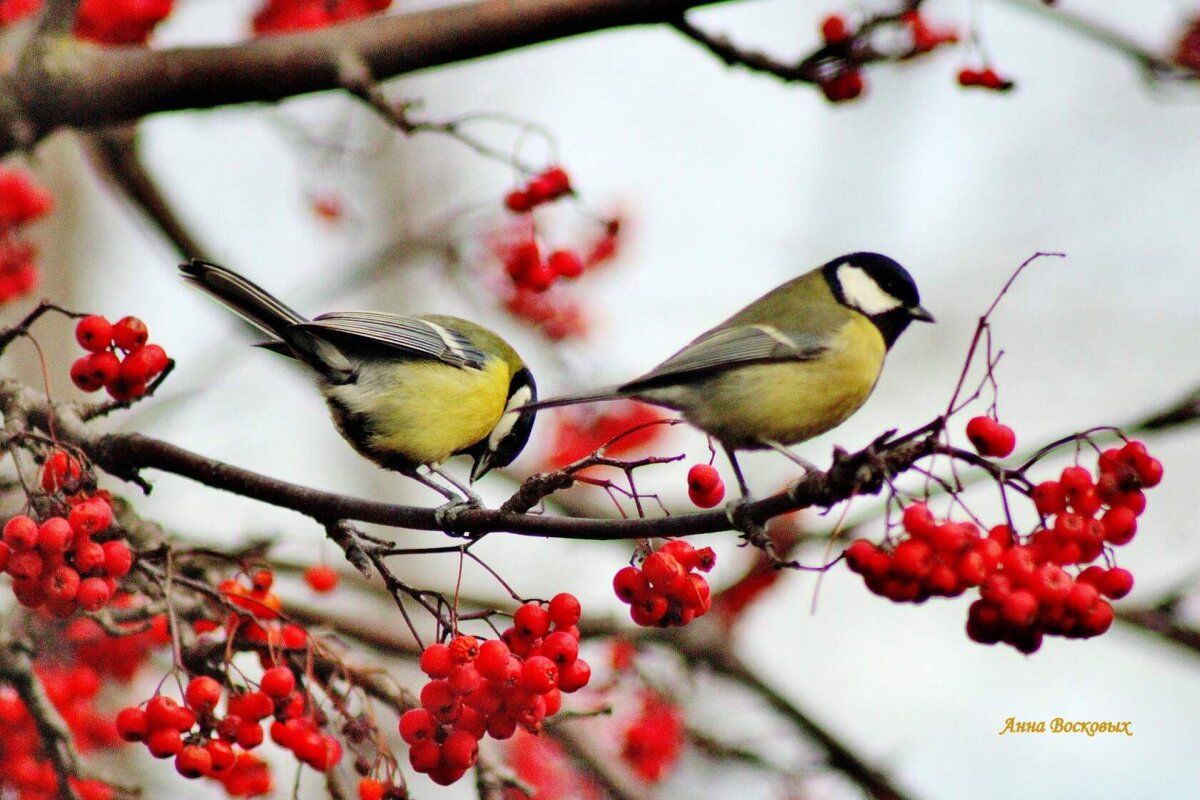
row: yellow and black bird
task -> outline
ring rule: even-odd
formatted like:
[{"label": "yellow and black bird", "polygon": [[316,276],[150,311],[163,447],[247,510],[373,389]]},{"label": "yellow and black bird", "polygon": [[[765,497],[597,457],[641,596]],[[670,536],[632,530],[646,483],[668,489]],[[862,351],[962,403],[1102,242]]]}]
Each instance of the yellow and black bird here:
[{"label": "yellow and black bird", "polygon": [[439,468],[451,456],[463,454],[473,457],[472,483],[494,467],[507,466],[522,451],[530,435],[536,412],[526,406],[537,399],[534,378],[517,352],[497,334],[468,320],[438,315],[408,316],[366,311],[326,313],[308,320],[249,280],[227,268],[199,260],[179,266],[185,278],[273,338],[259,346],[296,359],[312,370],[339,432],[362,455],[385,468],[404,473],[455,502],[462,498],[416,471],[423,466],[447,480],[470,498],[471,492]]},{"label": "yellow and black bird", "polygon": [[749,494],[734,452],[745,449],[774,449],[803,464],[785,447],[808,440],[841,424],[864,404],[878,380],[887,352],[913,320],[934,322],[933,316],[920,305],[918,290],[910,274],[896,261],[877,253],[859,252],[841,256],[772,290],[702,335],[647,373],[619,386],[531,403],[526,408],[542,408],[628,397],[679,411],[687,421],[719,441],[727,453],[744,496]]}]

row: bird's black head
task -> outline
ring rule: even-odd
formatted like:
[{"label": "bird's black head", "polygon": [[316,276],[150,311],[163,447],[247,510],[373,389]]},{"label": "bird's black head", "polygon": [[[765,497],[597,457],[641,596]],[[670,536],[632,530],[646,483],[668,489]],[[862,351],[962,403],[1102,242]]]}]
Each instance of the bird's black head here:
[{"label": "bird's black head", "polygon": [[510,382],[505,410],[487,438],[468,451],[475,458],[470,481],[475,482],[493,468],[507,466],[520,454],[529,439],[536,416],[536,410],[520,408],[537,400],[536,385],[531,372],[526,368],[521,368],[513,376]]},{"label": "bird's black head", "polygon": [[912,321],[934,322],[933,316],[921,306],[917,287],[907,270],[891,258],[877,253],[859,252],[842,256],[823,266],[822,271],[831,289],[839,302],[864,314],[876,323],[889,349]]}]

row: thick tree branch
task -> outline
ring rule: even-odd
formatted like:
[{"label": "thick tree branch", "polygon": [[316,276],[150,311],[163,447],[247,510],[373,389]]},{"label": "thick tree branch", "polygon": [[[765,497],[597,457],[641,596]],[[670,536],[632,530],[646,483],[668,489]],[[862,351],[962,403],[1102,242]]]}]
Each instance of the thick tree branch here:
[{"label": "thick tree branch", "polygon": [[481,0],[424,11],[366,19],[314,31],[266,37],[235,45],[162,49],[98,47],[64,38],[37,41],[16,72],[0,76],[0,155],[63,126],[90,128],[133,120],[152,113],[254,102],[272,102],[300,94],[340,88],[339,59],[348,53],[362,60],[374,77],[388,78],[600,30],[661,23],[693,8],[722,0]]}]

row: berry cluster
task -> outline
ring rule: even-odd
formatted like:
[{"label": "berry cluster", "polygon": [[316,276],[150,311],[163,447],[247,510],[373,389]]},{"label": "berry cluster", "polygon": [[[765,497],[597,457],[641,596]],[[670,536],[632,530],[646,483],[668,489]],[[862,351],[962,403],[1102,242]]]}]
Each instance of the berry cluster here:
[{"label": "berry cluster", "polygon": [[683,715],[676,706],[652,692],[647,691],[642,694],[640,714],[623,733],[621,757],[643,780],[654,783],[660,782],[679,760],[684,744],[684,732]]},{"label": "berry cluster", "polygon": [[36,246],[22,237],[24,227],[50,212],[53,206],[53,198],[48,191],[34,184],[24,171],[0,167],[0,304],[28,295],[36,287],[39,276],[35,260],[37,253]]},{"label": "berry cluster", "polygon": [[630,616],[636,624],[647,627],[684,626],[710,609],[712,603],[710,586],[704,577],[692,571],[709,572],[715,564],[716,555],[710,546],[698,550],[684,540],[670,540],[643,560],[641,567],[627,566],[616,572],[613,581],[614,591],[619,599],[630,606]]},{"label": "berry cluster", "polygon": [[148,329],[144,322],[135,317],[127,316],[113,323],[98,314],[81,318],[76,327],[76,340],[89,353],[73,362],[70,371],[70,376],[74,384],[84,392],[94,392],[104,387],[112,398],[120,402],[125,402],[143,395],[149,382],[162,373],[169,363],[169,359],[162,346],[148,343]]},{"label": "berry cluster", "polygon": [[986,416],[978,416],[971,419],[966,426],[966,434],[972,445],[980,455],[987,457],[1005,458],[1011,454],[1015,448],[1016,442],[1016,436],[1012,428]]},{"label": "berry cluster", "polygon": [[[49,798],[59,796],[57,775],[52,762],[44,750],[36,722],[18,693],[12,686],[0,682],[0,795],[27,798]],[[111,721],[96,710],[93,702],[101,687],[100,677],[95,670],[80,666],[48,665],[37,662],[34,668],[37,681],[70,730],[76,747],[83,753],[94,748],[111,746],[119,742]],[[80,800],[113,800],[115,793],[112,787],[98,780],[72,778],[71,783]]]},{"label": "berry cluster", "polygon": [[725,489],[724,484],[717,470],[709,464],[695,464],[689,470],[687,475],[688,495],[693,504],[700,508],[712,508],[719,504],[725,496]]},{"label": "berry cluster", "polygon": [[75,19],[74,32],[77,37],[101,44],[118,45],[142,45],[146,44],[155,27],[173,11],[173,0],[81,0]]},{"label": "berry cluster", "polygon": [[547,258],[543,258],[537,241],[532,237],[513,246],[506,255],[504,261],[506,271],[517,290],[535,293],[546,292],[558,278],[575,279],[584,273],[584,262],[578,254],[569,249],[559,249],[552,252]]},{"label": "berry cluster", "polygon": [[[155,650],[170,644],[171,638],[167,614],[159,614],[150,618],[147,625],[136,621],[122,626],[120,635],[107,633],[93,618],[79,616],[69,621],[62,633],[62,638],[74,648],[74,662],[92,668],[102,675],[112,676],[121,681],[129,681],[140,668],[147,663]],[[129,610],[136,608],[136,597],[128,593],[118,593],[110,602],[110,608]]]},{"label": "berry cluster", "polygon": [[[270,718],[270,736],[275,743],[292,752],[299,761],[323,773],[331,769],[341,760],[342,748],[338,740],[319,731],[324,721],[320,715],[310,713],[304,695],[296,690],[296,679],[290,668],[278,665],[265,671],[256,690],[226,694],[221,684],[210,676],[196,676],[186,685],[182,704],[167,695],[155,695],[142,706],[123,707],[116,719],[117,731],[125,741],[144,743],[152,755],[159,759],[174,758],[176,770],[186,778],[213,777],[228,785],[228,773],[233,770],[241,757],[264,742],[264,722]],[[238,779],[238,790],[229,793],[253,796],[270,791],[270,772],[248,769],[255,762],[247,760],[239,772],[257,777]],[[225,714],[216,712],[224,696]]]},{"label": "berry cluster", "polygon": [[515,213],[526,213],[537,207],[554,201],[572,192],[571,180],[568,174],[562,167],[556,165],[548,168],[532,178],[522,187],[511,191],[505,196],[504,204],[507,209]]},{"label": "berry cluster", "polygon": [[546,469],[555,470],[584,458],[599,448],[607,446],[605,451],[608,456],[619,456],[633,452],[657,440],[665,430],[664,425],[653,424],[665,418],[655,407],[633,401],[607,403],[601,410],[574,409],[561,412],[555,416],[556,425],[549,455],[546,461]]},{"label": "berry cluster", "polygon": [[66,516],[50,516],[39,524],[29,516],[17,515],[8,520],[3,529],[3,539],[0,543],[0,570],[13,577],[12,590],[19,603],[30,608],[44,608],[56,617],[65,618],[79,610],[94,612],[104,607],[115,592],[117,580],[129,572],[133,562],[133,554],[127,543],[119,538],[100,543],[92,538],[108,530],[113,518],[111,506],[103,496],[96,496],[78,501]]},{"label": "berry cluster", "polygon": [[[1076,465],[1065,468],[1057,481],[1046,481],[1033,488],[1032,499],[1044,522],[1022,542],[1007,525],[997,525],[983,538],[977,526],[969,522],[936,521],[925,503],[910,504],[903,513],[903,529],[908,535],[885,550],[866,540],[856,540],[846,551],[847,562],[873,592],[897,602],[922,602],[932,596],[958,596],[970,587],[979,587],[980,598],[969,607],[967,636],[983,644],[1007,643],[1027,654],[1038,650],[1045,634],[1082,639],[1105,633],[1114,619],[1111,605],[1103,598],[1120,599],[1132,589],[1133,577],[1126,569],[1089,565],[1112,548],[1130,543],[1136,531],[1136,519],[1145,508],[1144,490],[1160,483],[1163,466],[1137,441],[1101,453],[1096,481],[1088,469]],[[1074,576],[1063,568],[1086,567]]]},{"label": "berry cluster", "polygon": [[259,35],[284,33],[323,28],[352,19],[356,19],[385,10],[390,6],[392,0],[267,0],[266,4],[253,17],[253,31]]},{"label": "berry cluster", "polygon": [[1012,80],[1002,77],[991,66],[980,69],[965,67],[958,72],[958,82],[961,86],[969,88],[980,88],[995,91],[1009,91],[1016,85]]},{"label": "berry cluster", "polygon": [[293,623],[285,623],[278,618],[283,602],[272,590],[274,575],[269,569],[258,569],[249,576],[249,586],[236,578],[224,580],[216,588],[230,604],[248,613],[228,613],[223,621],[201,618],[193,622],[193,628],[198,635],[214,632],[223,627],[226,637],[235,640],[235,647],[256,650],[265,666],[273,666],[272,649],[298,650],[307,646],[307,633],[302,627]]},{"label": "berry cluster", "polygon": [[559,593],[546,606],[528,602],[515,612],[512,626],[503,632],[500,639],[481,641],[470,635],[457,635],[448,644],[434,643],[424,648],[419,662],[422,670],[431,680],[420,690],[421,707],[404,713],[399,722],[400,735],[409,746],[410,765],[442,786],[456,782],[476,761],[479,741],[487,734],[500,741],[512,737],[519,727],[534,733],[541,731],[543,720],[559,711],[562,694],[576,691],[589,683],[591,667],[578,656],[580,604],[570,593]]}]

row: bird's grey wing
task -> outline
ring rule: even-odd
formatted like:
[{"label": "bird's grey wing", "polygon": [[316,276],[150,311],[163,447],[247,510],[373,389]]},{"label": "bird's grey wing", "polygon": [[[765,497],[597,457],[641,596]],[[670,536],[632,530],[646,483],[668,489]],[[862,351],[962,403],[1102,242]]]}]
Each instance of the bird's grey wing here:
[{"label": "bird's grey wing", "polygon": [[827,337],[819,334],[781,331],[769,325],[744,325],[715,331],[694,341],[646,374],[622,386],[621,391],[626,392],[671,383],[681,376],[716,372],[748,364],[811,360],[826,352],[829,346]]},{"label": "bird's grey wing", "polygon": [[407,356],[434,359],[451,366],[482,368],[487,357],[459,332],[447,327],[422,319],[379,312],[359,312],[330,312],[295,326],[318,335],[327,335],[336,340],[341,337],[353,339]]}]

